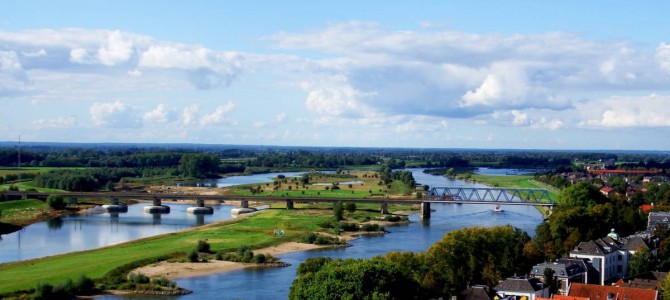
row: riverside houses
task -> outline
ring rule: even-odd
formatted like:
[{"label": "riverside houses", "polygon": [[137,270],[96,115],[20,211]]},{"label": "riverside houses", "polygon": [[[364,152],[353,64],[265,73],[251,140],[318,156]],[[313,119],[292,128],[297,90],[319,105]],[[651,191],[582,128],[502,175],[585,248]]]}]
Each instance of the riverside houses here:
[{"label": "riverside houses", "polygon": [[587,277],[587,268],[576,264],[560,260],[556,262],[542,263],[534,266],[531,272],[531,276],[540,280],[544,280],[544,273],[546,269],[552,269],[554,272],[554,276],[559,280],[558,293],[566,295],[569,287],[573,282],[586,283]]},{"label": "riverside houses", "polygon": [[645,248],[651,251],[655,256],[656,252],[656,247],[652,247],[648,241],[651,240],[651,236],[647,234],[641,236],[637,235],[629,237],[625,239],[621,239],[617,233],[612,228],[612,232],[606,237],[594,240],[579,243],[570,253],[570,258],[582,258],[589,259],[593,267],[599,274],[600,279],[598,283],[602,285],[610,283],[628,275],[628,262],[632,255],[640,248]]}]

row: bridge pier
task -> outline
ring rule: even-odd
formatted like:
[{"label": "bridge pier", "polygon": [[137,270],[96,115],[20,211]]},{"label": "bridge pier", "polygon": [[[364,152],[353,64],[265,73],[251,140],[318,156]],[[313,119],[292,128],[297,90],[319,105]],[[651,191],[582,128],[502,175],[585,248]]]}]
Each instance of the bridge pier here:
[{"label": "bridge pier", "polygon": [[381,214],[389,214],[388,207],[388,203],[386,202],[382,202],[381,205]]},{"label": "bridge pier", "polygon": [[421,207],[421,218],[423,219],[427,219],[431,218],[431,213],[430,202],[422,202]]},{"label": "bridge pier", "polygon": [[196,206],[187,208],[187,212],[190,213],[199,215],[206,214],[213,214],[214,211],[212,207],[208,207],[203,204],[205,204],[203,199],[196,199]]},{"label": "bridge pier", "polygon": [[241,200],[240,205],[241,208],[248,208],[249,206],[248,200]]},{"label": "bridge pier", "polygon": [[[162,205],[162,203],[161,199],[157,197],[153,197],[151,206],[145,206],[143,210],[144,210],[145,213],[160,214],[166,214],[170,212],[170,208],[171,207]],[[154,218],[156,217],[154,214]]]},{"label": "bridge pier", "polygon": [[119,202],[118,198],[111,198],[111,204],[106,205],[102,205],[102,207],[106,209],[109,212],[127,212],[128,210],[127,205],[124,204]]},{"label": "bridge pier", "polygon": [[286,200],[286,209],[294,209],[294,202],[291,200]]}]

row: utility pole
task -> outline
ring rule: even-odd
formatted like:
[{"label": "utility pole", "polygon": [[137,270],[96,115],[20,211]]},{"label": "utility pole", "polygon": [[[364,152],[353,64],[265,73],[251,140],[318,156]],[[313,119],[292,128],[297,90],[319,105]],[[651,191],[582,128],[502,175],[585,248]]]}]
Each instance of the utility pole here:
[{"label": "utility pole", "polygon": [[20,169],[21,165],[21,138],[19,134],[18,139],[18,158],[17,169]]}]

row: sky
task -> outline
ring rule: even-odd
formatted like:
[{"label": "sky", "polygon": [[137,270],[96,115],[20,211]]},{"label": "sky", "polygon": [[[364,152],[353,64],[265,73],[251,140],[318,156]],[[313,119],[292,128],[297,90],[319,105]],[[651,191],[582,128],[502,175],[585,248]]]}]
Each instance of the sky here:
[{"label": "sky", "polygon": [[0,140],[47,142],[182,143],[344,147],[363,147],[651,150],[670,150],[670,20],[666,17],[669,1],[287,1],[41,1],[0,1]]}]

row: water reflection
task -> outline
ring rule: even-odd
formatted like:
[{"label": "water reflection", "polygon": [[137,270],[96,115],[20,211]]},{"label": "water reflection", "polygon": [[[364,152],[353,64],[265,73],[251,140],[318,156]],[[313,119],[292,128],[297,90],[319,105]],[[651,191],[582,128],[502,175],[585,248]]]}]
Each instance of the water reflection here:
[{"label": "water reflection", "polygon": [[62,218],[58,217],[57,218],[51,219],[46,221],[49,229],[54,230],[60,229],[63,225],[64,223]]},{"label": "water reflection", "polygon": [[168,214],[144,214],[143,209],[146,203],[128,205],[128,213],[117,212],[86,215],[78,215],[66,216],[31,225],[20,231],[1,236],[0,245],[0,263],[34,258],[57,254],[90,249],[116,244],[141,238],[185,229],[194,226],[206,224],[215,221],[230,219],[233,206],[227,205],[216,205],[214,214],[195,216],[186,212],[187,208],[191,206],[186,204],[168,204],[172,211]]}]

